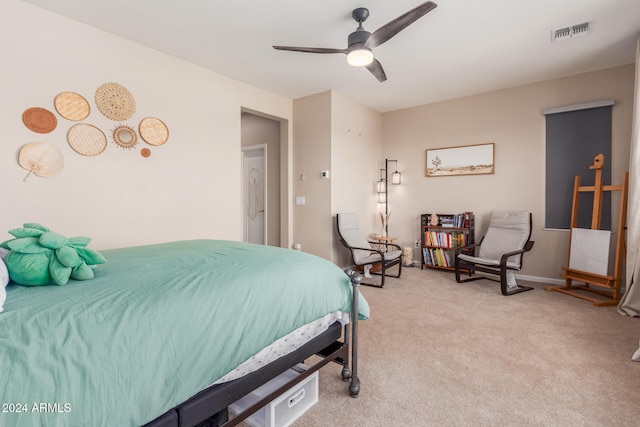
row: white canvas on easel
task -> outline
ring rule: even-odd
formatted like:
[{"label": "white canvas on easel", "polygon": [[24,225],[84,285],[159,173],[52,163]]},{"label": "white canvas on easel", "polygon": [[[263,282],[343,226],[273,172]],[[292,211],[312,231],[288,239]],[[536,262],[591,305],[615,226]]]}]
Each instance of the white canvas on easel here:
[{"label": "white canvas on easel", "polygon": [[611,231],[591,229],[572,228],[571,233],[570,259],[569,268],[581,271],[600,275],[607,276],[609,271],[609,253],[610,247]]}]

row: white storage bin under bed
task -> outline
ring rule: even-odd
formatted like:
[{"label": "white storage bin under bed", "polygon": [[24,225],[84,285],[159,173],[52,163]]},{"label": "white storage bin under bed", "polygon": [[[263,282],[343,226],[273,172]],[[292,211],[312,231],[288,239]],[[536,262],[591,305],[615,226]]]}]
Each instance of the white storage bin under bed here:
[{"label": "white storage bin under bed", "polygon": [[[245,420],[246,423],[252,427],[285,427],[289,426],[306,411],[318,401],[318,372],[315,372],[307,378],[294,386]],[[234,416],[242,412],[258,401],[300,374],[299,371],[306,371],[306,366],[299,363],[296,367],[288,370],[229,406],[230,415]]]}]

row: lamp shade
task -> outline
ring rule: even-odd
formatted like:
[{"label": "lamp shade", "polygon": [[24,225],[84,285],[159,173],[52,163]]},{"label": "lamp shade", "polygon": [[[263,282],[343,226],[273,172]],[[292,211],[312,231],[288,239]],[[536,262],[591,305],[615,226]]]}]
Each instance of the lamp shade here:
[{"label": "lamp shade", "polygon": [[359,67],[366,66],[372,63],[374,58],[373,54],[371,50],[366,48],[361,48],[350,51],[347,56],[347,60],[350,65]]},{"label": "lamp shade", "polygon": [[380,192],[382,193],[378,193],[378,203],[386,203],[387,201],[387,193],[385,192]]},{"label": "lamp shade", "polygon": [[387,190],[386,185],[386,181],[384,180],[381,180],[377,181],[377,193],[385,193]]},{"label": "lamp shade", "polygon": [[392,181],[391,179],[392,184],[397,185],[401,184],[401,173],[396,171],[392,175]]}]

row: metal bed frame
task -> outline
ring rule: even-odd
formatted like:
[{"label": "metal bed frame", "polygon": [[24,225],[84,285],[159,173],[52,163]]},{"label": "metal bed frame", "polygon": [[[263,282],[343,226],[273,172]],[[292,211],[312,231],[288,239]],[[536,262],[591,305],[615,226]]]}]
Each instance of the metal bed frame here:
[{"label": "metal bed frame", "polygon": [[[237,425],[288,390],[331,362],[342,365],[342,380],[349,383],[349,395],[354,398],[358,396],[360,391],[360,382],[357,374],[358,366],[358,310],[359,288],[362,278],[358,272],[349,268],[344,272],[349,276],[353,288],[352,307],[349,324],[343,326],[337,321],[327,331],[305,344],[295,351],[284,356],[252,373],[232,381],[214,385],[202,391],[142,427],[229,427]],[[231,419],[228,419],[228,406],[252,391],[299,363],[314,355],[320,355],[321,359],[308,367],[308,369]]]}]

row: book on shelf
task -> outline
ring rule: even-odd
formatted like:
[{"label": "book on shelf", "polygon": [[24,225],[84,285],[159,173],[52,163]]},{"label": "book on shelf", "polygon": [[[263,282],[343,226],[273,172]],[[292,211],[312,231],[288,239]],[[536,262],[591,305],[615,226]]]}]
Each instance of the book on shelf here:
[{"label": "book on shelf", "polygon": [[444,232],[440,231],[425,231],[425,235],[424,240],[427,246],[434,246],[449,248],[455,248],[459,247],[466,246],[467,242],[467,236],[465,232],[455,231]]},{"label": "book on shelf", "polygon": [[457,226],[456,224],[456,217],[442,217],[441,220],[441,226],[444,228],[454,228],[452,227]]},{"label": "book on shelf", "polygon": [[[451,215],[435,214],[423,214],[422,226],[433,226],[445,228],[464,228],[468,226],[469,219],[472,214],[471,212],[465,212],[463,213],[455,214]],[[435,219],[436,223],[433,223]]]},{"label": "book on shelf", "polygon": [[423,253],[424,263],[427,265],[442,267],[450,267],[453,265],[451,260],[451,256],[450,252],[442,248],[423,248]]}]

